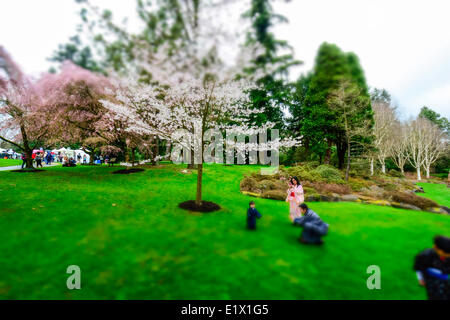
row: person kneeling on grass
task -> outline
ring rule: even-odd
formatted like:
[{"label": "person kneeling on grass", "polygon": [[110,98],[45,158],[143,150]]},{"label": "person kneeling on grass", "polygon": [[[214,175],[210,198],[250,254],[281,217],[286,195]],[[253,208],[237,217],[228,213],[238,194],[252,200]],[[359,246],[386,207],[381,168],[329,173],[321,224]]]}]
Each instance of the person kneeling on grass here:
[{"label": "person kneeling on grass", "polygon": [[429,300],[450,300],[450,238],[443,236],[436,236],[434,239],[434,243],[433,248],[426,249],[417,255],[415,259],[414,268],[416,271],[418,279],[420,285],[425,286]]},{"label": "person kneeling on grass", "polygon": [[262,217],[260,213],[256,210],[254,201],[250,201],[249,206],[250,206],[248,210],[247,211],[247,228],[250,230],[255,230],[256,228],[256,221],[257,217],[258,219]]},{"label": "person kneeling on grass", "polygon": [[301,203],[299,207],[303,217],[297,218],[293,221],[294,225],[298,225],[303,227],[303,230],[299,239],[300,242],[307,244],[323,244],[321,237],[326,235],[328,231],[329,225],[322,221],[318,214],[311,210],[305,203]]}]

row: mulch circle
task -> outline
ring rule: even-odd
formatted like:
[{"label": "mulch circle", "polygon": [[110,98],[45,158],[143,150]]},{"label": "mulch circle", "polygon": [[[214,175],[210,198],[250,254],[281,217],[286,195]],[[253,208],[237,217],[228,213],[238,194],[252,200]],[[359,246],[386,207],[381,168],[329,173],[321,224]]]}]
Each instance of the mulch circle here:
[{"label": "mulch circle", "polygon": [[140,168],[133,168],[131,169],[123,169],[112,172],[112,174],[128,174],[140,172],[145,171],[144,169]]},{"label": "mulch circle", "polygon": [[27,169],[19,169],[17,170],[11,170],[10,172],[27,173],[31,173],[44,172],[47,170],[37,169],[31,169],[33,170]]},{"label": "mulch circle", "polygon": [[190,201],[183,202],[179,204],[179,207],[186,210],[200,212],[211,212],[216,211],[221,209],[221,207],[217,204],[212,202],[206,201],[202,201],[201,205],[199,207],[196,203],[195,200],[188,200]]}]

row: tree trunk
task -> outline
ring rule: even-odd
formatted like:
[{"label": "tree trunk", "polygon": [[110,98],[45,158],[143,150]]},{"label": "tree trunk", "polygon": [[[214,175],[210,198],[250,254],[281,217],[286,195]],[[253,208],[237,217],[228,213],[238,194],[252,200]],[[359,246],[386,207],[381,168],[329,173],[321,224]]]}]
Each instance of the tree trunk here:
[{"label": "tree trunk", "polygon": [[197,188],[196,199],[196,203],[199,207],[201,205],[202,201],[202,183],[203,167],[203,163],[197,165]]},{"label": "tree trunk", "polygon": [[338,167],[339,169],[343,169],[345,162],[345,158],[346,152],[349,147],[347,143],[339,142],[337,142],[336,145],[337,149],[338,163]]},{"label": "tree trunk", "polygon": [[386,173],[386,169],[384,161],[382,164],[382,173],[385,174]]},{"label": "tree trunk", "polygon": [[330,141],[328,141],[328,146],[326,150],[324,160],[324,164],[330,164],[331,156],[331,150],[332,142]]},{"label": "tree trunk", "polygon": [[421,171],[419,166],[417,169],[417,180],[419,180],[420,182],[421,178]]},{"label": "tree trunk", "polygon": [[347,144],[347,165],[345,177],[345,179],[347,182],[349,178],[350,164],[351,156],[350,149],[351,151],[350,146],[350,142],[348,139]]},{"label": "tree trunk", "polygon": [[190,169],[195,169],[196,167],[194,163],[194,158],[195,154],[194,149],[191,149],[190,160],[190,164],[189,162],[187,168]]},{"label": "tree trunk", "polygon": [[25,163],[26,161],[26,169],[34,169],[33,164],[32,154],[33,150],[30,148],[28,139],[26,131],[24,126],[22,124],[20,127],[25,153],[26,155]]},{"label": "tree trunk", "polygon": [[426,166],[426,178],[429,179],[430,177],[430,166]]},{"label": "tree trunk", "polygon": [[[128,165],[129,161],[129,151],[127,146],[125,143],[124,148],[124,153],[125,163],[127,163]],[[128,166],[126,166],[126,170],[128,170]]]},{"label": "tree trunk", "polygon": [[374,174],[374,160],[375,159],[371,158],[370,163],[370,175],[373,176]]},{"label": "tree trunk", "polygon": [[135,148],[132,148],[132,166],[136,165],[135,164],[136,157],[135,152]]}]

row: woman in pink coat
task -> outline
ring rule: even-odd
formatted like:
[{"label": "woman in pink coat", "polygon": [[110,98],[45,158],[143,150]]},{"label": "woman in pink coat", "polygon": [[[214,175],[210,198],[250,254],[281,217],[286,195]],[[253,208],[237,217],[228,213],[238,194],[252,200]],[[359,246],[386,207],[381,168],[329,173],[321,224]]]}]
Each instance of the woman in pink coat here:
[{"label": "woman in pink coat", "polygon": [[286,202],[290,202],[290,218],[292,222],[296,218],[297,218],[301,217],[301,213],[300,210],[299,205],[304,202],[304,192],[302,187],[297,177],[292,177],[289,182],[289,187],[287,191],[287,195]]}]

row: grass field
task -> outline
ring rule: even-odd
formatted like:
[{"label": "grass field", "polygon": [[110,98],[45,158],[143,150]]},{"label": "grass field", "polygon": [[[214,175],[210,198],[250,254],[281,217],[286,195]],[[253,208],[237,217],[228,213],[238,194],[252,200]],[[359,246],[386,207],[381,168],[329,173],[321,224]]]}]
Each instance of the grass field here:
[{"label": "grass field", "polygon": [[0,159],[0,167],[4,167],[13,166],[21,165],[22,164],[22,160],[10,159]]},{"label": "grass field", "polygon": [[[196,175],[179,172],[186,166],[165,165],[130,175],[112,175],[109,167],[46,168],[45,172],[33,173],[0,172],[0,299],[426,299],[425,290],[418,285],[412,267],[415,254],[432,244],[434,234],[450,234],[450,216],[354,203],[310,203],[311,207],[331,226],[323,247],[305,246],[297,242],[301,229],[292,226],[288,218],[288,205],[281,201],[249,198],[239,193],[239,182],[244,174],[259,167],[206,165],[204,180],[204,199],[220,204],[223,210],[206,214],[189,213],[178,208],[177,203],[194,198]],[[255,200],[263,218],[258,221],[258,231],[252,232],[245,230],[245,212],[251,199]],[[73,263],[81,268],[81,290],[68,290],[66,286],[66,268]],[[381,290],[368,290],[366,268],[377,264],[381,269]]]},{"label": "grass field", "polygon": [[442,184],[422,183],[418,183],[418,185],[422,187],[424,189],[425,193],[418,193],[418,195],[423,196],[432,200],[436,201],[438,204],[450,207],[450,188],[447,187],[446,184]]}]

